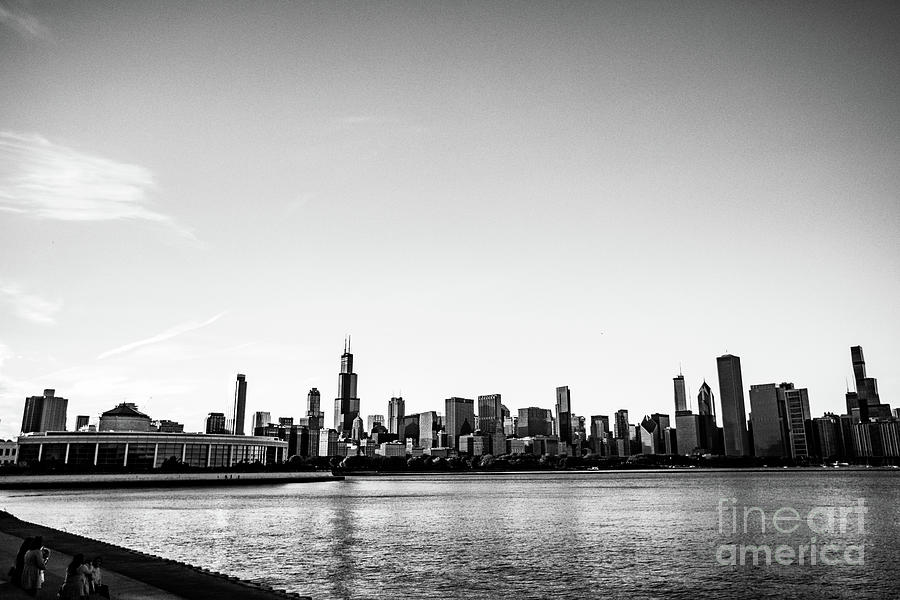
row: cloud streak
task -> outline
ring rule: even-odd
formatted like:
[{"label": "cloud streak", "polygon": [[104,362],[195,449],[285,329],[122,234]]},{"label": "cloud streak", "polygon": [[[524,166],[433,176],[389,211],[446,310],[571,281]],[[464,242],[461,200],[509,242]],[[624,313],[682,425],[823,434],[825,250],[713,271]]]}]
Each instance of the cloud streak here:
[{"label": "cloud streak", "polygon": [[20,7],[16,7],[14,3],[0,2],[0,24],[11,29],[23,37],[28,39],[32,38],[37,39],[46,40],[50,38],[50,32],[37,18]]},{"label": "cloud streak", "polygon": [[169,228],[183,237],[195,239],[193,233],[169,216],[152,209],[148,194],[155,186],[153,174],[146,168],[91,155],[52,142],[37,134],[25,135],[9,132],[0,132],[0,211],[28,215],[36,218],[69,221],[95,221],[138,220],[147,221]]},{"label": "cloud streak", "polygon": [[9,305],[18,317],[42,325],[50,325],[55,323],[55,315],[62,307],[62,301],[50,301],[36,295],[28,293],[19,285],[11,282],[0,282],[0,300]]},{"label": "cloud streak", "polygon": [[224,310],[206,321],[200,322],[192,321],[180,324],[175,326],[149,338],[130,343],[104,352],[98,355],[97,359],[102,360],[114,356],[126,353],[141,347],[147,346],[168,340],[185,333],[205,327],[215,322],[228,312]]}]

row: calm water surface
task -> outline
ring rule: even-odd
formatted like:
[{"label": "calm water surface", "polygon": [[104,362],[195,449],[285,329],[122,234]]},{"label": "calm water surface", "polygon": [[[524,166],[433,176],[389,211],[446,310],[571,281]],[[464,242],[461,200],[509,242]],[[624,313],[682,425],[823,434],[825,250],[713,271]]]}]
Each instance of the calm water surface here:
[{"label": "calm water surface", "polygon": [[[900,598],[900,473],[881,471],[856,472],[824,470],[771,472],[555,473],[532,475],[461,475],[409,477],[351,478],[343,482],[209,489],[4,492],[0,505],[20,518],[324,599],[329,598],[684,598],[709,597],[752,598],[810,597],[821,598]],[[830,542],[841,564],[770,565],[721,566],[716,553],[722,544],[765,544],[769,546],[811,544],[813,536],[820,547]],[[861,497],[868,508],[862,533],[852,515],[846,532],[814,533],[805,523],[792,534],[773,531],[771,517],[778,508],[794,508],[804,519],[813,507],[854,507]],[[759,511],[752,512],[747,535],[743,533],[743,507],[760,507],[768,517],[766,533],[760,533]],[[863,565],[845,564],[842,552],[848,546],[863,546]],[[736,534],[728,511],[719,511],[719,498],[733,498],[739,512]],[[824,514],[813,522],[820,530],[827,526]]]}]

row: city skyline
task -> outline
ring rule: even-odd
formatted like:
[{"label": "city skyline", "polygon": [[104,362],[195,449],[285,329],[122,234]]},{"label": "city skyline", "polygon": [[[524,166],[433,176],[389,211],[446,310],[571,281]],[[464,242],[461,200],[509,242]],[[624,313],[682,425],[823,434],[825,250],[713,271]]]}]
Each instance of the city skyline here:
[{"label": "city skyline", "polygon": [[[724,454],[731,456],[747,456],[747,447],[755,447],[748,438],[748,426],[763,418],[762,455],[775,452],[770,446],[781,433],[770,431],[775,404],[784,403],[786,394],[802,394],[805,419],[809,420],[811,412],[807,387],[794,391],[794,383],[744,385],[742,381],[740,356],[729,354],[716,357],[719,373],[726,372],[726,388],[719,387],[719,410],[715,410],[716,394],[709,388],[705,377],[698,391],[693,416],[709,415],[713,425],[717,425],[724,435]],[[474,432],[473,424],[482,418],[482,410],[491,421],[500,410],[502,394],[478,395],[477,401],[454,396],[445,398],[440,405],[446,410],[428,410],[409,414],[419,421],[421,415],[440,416],[443,429],[456,440],[460,435],[463,421],[472,420],[464,432]],[[846,411],[823,410],[821,414],[855,414],[864,421],[868,420],[868,412],[858,410],[857,389],[863,389],[862,398],[867,399],[875,415],[886,418],[895,416],[890,411],[878,412],[880,396],[876,378],[866,377],[866,365],[861,346],[850,346],[851,366],[856,378],[853,390],[848,385],[845,395]],[[587,425],[588,432],[594,430],[592,419],[598,416],[594,410],[581,414],[572,410],[571,392],[568,386],[556,386],[555,391],[555,407],[546,409],[539,406],[512,408],[512,413],[526,414],[533,409],[549,415],[548,428],[551,423],[562,443],[570,443],[574,424],[570,421],[573,415],[579,416]],[[382,422],[385,416],[377,412],[365,413],[360,408],[360,398],[352,397],[356,410],[350,414],[351,428],[346,430],[339,428],[345,419],[340,416],[340,407],[352,398],[342,398],[341,390],[345,389],[356,394],[356,375],[353,371],[353,355],[350,351],[349,338],[345,338],[343,352],[340,358],[339,391],[333,414],[334,428],[339,436],[350,437],[354,421],[363,417],[370,423],[376,418]],[[674,378],[674,395],[671,406],[663,406],[664,413],[652,412],[654,421],[659,414],[667,419],[662,429],[669,426],[669,415],[675,423],[679,416],[690,417],[693,410],[682,408],[686,403],[693,408],[685,396],[684,376],[679,365],[679,372]],[[209,433],[221,430],[238,435],[245,435],[246,423],[237,423],[232,419],[227,422],[221,412],[211,411],[203,419],[203,426],[195,431]],[[298,419],[313,425],[317,423],[326,429],[327,421],[320,409],[320,394],[317,388],[310,388],[304,404],[298,404],[296,409],[307,416]],[[247,398],[247,383],[246,374],[237,374],[232,410],[234,415],[244,412]],[[630,423],[619,419],[619,414],[627,415],[631,407],[615,408],[615,425],[611,431],[617,439],[626,426],[641,428],[644,422]],[[712,436],[709,427],[691,419],[682,421],[692,436]],[[44,397],[26,397],[23,424],[29,419],[34,403],[43,401],[45,396],[52,399],[55,389],[44,389]],[[276,423],[271,410],[258,410],[253,412],[253,423],[249,432],[261,426],[258,420],[260,415],[267,415],[270,424]],[[402,417],[405,398],[392,397],[386,401],[387,413],[391,414],[396,406],[400,406],[399,413]],[[278,415],[278,422],[292,424],[296,417],[292,413]],[[215,415],[221,418],[222,426],[211,430],[210,420]],[[487,435],[492,434],[493,424],[486,431],[479,425],[478,430]],[[698,439],[700,447],[713,447],[706,440]],[[531,430],[529,417],[520,427]],[[716,417],[720,413],[730,414],[727,424],[722,416]],[[706,396],[710,397],[712,406],[705,406]],[[754,400],[759,408],[755,416],[753,412]],[[60,398],[65,408],[69,399]],[[744,402],[744,392],[748,393],[748,402]],[[517,431],[515,435],[534,435]],[[608,407],[598,412],[613,412]],[[645,422],[652,414],[647,412],[644,417]],[[76,419],[84,419],[80,411]],[[382,423],[389,432],[388,423]],[[371,431],[371,424],[364,431]],[[776,391],[778,395],[777,403],[774,395]],[[786,416],[783,410],[780,419]]]},{"label": "city skyline", "polygon": [[332,3],[121,5],[103,2],[4,2],[0,30],[0,380],[0,437],[17,433],[22,399],[53,387],[92,417],[123,400],[201,431],[204,411],[231,412],[235,373],[248,374],[247,412],[302,415],[296,407],[310,386],[321,390],[330,411],[335,393],[333,341],[352,331],[364,412],[383,414],[386,398],[403,395],[408,414],[437,409],[445,399],[501,392],[509,407],[552,406],[552,389],[567,384],[579,414],[611,414],[639,381],[643,396],[628,402],[634,418],[668,407],[673,377],[681,363],[691,404],[704,377],[718,394],[714,356],[740,354],[746,384],[793,380],[807,389],[816,411],[844,411],[844,380],[855,381],[843,349],[864,345],[885,399],[900,396],[900,325],[893,300],[900,296],[900,117],[896,7],[890,4],[576,3],[423,4],[386,2],[352,8]]}]

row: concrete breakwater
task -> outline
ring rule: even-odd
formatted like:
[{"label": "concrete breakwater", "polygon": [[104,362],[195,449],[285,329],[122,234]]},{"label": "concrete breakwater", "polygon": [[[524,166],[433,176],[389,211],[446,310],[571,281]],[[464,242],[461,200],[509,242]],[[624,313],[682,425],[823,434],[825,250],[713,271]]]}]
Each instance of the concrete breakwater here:
[{"label": "concrete breakwater", "polygon": [[[187,600],[210,600],[226,598],[238,598],[250,600],[295,600],[310,597],[274,589],[265,585],[244,581],[228,575],[211,571],[180,562],[148,554],[21,520],[8,512],[0,511],[0,534],[7,542],[18,542],[11,548],[3,548],[3,558],[14,557],[21,540],[31,536],[43,536],[45,545],[59,561],[61,556],[83,553],[87,556],[102,556],[104,560],[104,580],[109,575],[119,575],[158,589],[168,595],[155,594],[154,597],[179,598]],[[152,595],[145,591],[134,594],[118,594],[115,588],[111,585],[113,598],[136,597],[147,597]],[[4,573],[9,566],[4,564]]]},{"label": "concrete breakwater", "polygon": [[131,474],[117,473],[49,475],[22,475],[0,476],[0,489],[76,489],[139,487],[166,487],[225,486],[321,482],[342,480],[344,476],[336,476],[329,472],[255,473],[251,472],[237,473],[232,472],[224,473],[196,472],[192,473],[135,473]]}]

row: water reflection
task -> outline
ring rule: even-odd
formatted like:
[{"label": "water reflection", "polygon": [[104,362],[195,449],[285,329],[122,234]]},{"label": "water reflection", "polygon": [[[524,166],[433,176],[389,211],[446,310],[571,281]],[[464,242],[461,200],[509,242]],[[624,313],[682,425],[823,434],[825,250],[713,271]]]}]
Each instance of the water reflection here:
[{"label": "water reflection", "polygon": [[[20,517],[252,579],[322,599],[388,597],[445,598],[578,598],[602,596],[640,598],[694,598],[697,594],[740,598],[798,596],[871,598],[895,596],[900,557],[895,539],[900,531],[900,478],[894,472],[778,472],[758,473],[734,472],[574,474],[558,473],[529,476],[460,476],[357,478],[343,482],[214,489],[133,490],[35,495],[16,494],[2,499],[3,507]],[[870,509],[865,533],[839,536],[838,542],[866,544],[865,566],[721,566],[716,563],[717,546],[730,543],[809,543],[809,531],[777,536],[719,530],[719,498],[734,499],[734,505],[760,507],[769,515],[787,505],[803,512],[815,506],[844,506],[864,497]]]}]

